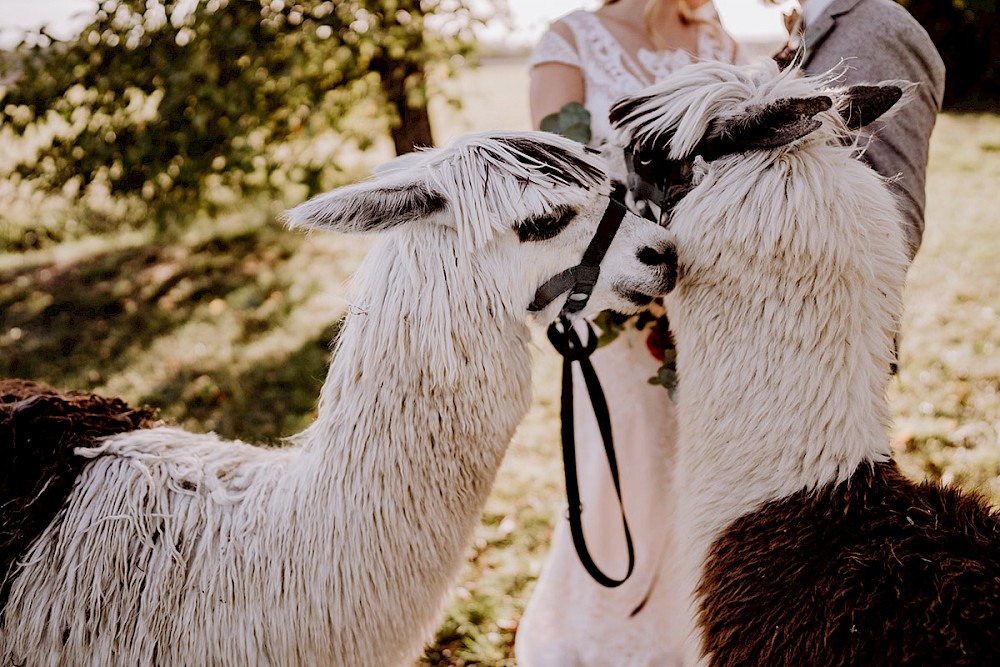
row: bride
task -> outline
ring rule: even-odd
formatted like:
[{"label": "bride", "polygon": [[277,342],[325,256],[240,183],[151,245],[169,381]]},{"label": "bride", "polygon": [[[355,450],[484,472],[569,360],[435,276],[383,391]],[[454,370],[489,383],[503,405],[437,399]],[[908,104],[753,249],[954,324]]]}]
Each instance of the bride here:
[{"label": "bride", "polygon": [[[604,588],[589,576],[576,555],[564,513],[559,515],[549,555],[520,624],[516,640],[516,654],[520,667],[624,666],[671,665],[677,660],[671,649],[681,646],[678,602],[668,556],[671,518],[670,474],[676,431],[674,408],[667,388],[672,350],[665,312],[660,308],[623,322],[604,316],[597,323],[608,343],[597,350],[592,359],[608,399],[620,472],[624,506],[635,545],[635,569],[630,579],[617,588]],[[607,0],[597,11],[575,11],[555,22],[539,42],[530,59],[530,102],[533,125],[539,129],[542,119],[561,110],[569,102],[581,103],[590,113],[592,146],[606,143],[611,132],[607,111],[616,99],[637,92],[683,66],[699,60],[736,61],[739,57],[736,43],[723,29],[711,0]],[[588,546],[598,566],[610,576],[621,577],[628,567],[624,530],[598,429],[583,386],[575,388],[578,469],[584,508],[583,523]],[[624,162],[616,178],[625,181]]]}]

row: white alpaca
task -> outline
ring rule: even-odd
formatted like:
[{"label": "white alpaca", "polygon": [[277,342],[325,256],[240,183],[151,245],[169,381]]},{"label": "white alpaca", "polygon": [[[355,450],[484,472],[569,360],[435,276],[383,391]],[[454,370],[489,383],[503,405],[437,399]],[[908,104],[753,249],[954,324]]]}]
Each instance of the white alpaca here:
[{"label": "white alpaca", "polygon": [[856,159],[856,147],[844,141],[848,131],[874,119],[899,98],[900,90],[889,85],[836,90],[833,78],[811,79],[767,65],[751,70],[718,64],[696,65],[612,108],[612,117],[650,179],[668,173],[691,179],[676,191],[668,227],[677,250],[678,279],[666,302],[678,348],[680,437],[675,471],[677,562],[690,613],[685,665],[1000,665],[1000,520],[980,498],[931,484],[915,485],[901,476],[892,460],[887,432],[890,415],[886,394],[907,261],[903,224],[881,177]]},{"label": "white alpaca", "polygon": [[[541,283],[578,262],[608,204],[611,186],[600,158],[574,142],[538,132],[466,136],[449,148],[425,153],[367,182],[322,195],[288,212],[289,225],[349,232],[387,232],[370,253],[362,270],[363,289],[345,322],[320,399],[318,419],[288,447],[268,449],[163,427],[111,436],[99,449],[79,451],[91,458],[57,517],[33,544],[16,570],[0,628],[0,662],[21,665],[398,665],[412,661],[430,635],[513,432],[530,404],[528,306]],[[608,308],[635,311],[636,302],[668,290],[672,277],[664,263],[665,230],[628,213],[611,246],[588,312]],[[539,313],[541,321],[553,320],[563,298]]]}]

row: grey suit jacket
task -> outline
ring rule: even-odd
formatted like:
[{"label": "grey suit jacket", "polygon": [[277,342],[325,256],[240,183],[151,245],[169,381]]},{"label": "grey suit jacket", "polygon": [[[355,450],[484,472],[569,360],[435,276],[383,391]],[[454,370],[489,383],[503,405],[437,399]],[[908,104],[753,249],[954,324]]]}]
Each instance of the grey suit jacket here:
[{"label": "grey suit jacket", "polygon": [[929,140],[944,94],[945,67],[928,34],[904,8],[891,0],[834,0],[817,20],[806,27],[804,38],[805,55],[802,66],[809,75],[820,74],[842,65],[847,67],[843,80],[846,85],[901,79],[919,84],[912,99],[875,128],[875,136],[863,157],[874,169],[887,178],[893,178],[892,187],[898,195],[901,209],[907,224],[907,235],[911,245],[911,259],[919,247],[924,226],[925,187]]}]

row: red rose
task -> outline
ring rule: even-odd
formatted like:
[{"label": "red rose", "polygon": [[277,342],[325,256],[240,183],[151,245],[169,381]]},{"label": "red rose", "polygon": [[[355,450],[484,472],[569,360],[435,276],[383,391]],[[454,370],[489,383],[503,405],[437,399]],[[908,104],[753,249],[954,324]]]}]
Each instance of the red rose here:
[{"label": "red rose", "polygon": [[669,328],[669,324],[666,316],[662,316],[656,319],[647,336],[646,341],[647,348],[652,356],[662,363],[665,361],[665,351],[674,347]]}]

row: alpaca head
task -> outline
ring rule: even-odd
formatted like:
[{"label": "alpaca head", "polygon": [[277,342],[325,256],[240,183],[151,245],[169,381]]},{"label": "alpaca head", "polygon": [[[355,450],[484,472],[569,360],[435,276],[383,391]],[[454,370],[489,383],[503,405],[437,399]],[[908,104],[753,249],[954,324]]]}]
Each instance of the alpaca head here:
[{"label": "alpaca head", "polygon": [[653,198],[662,210],[661,222],[668,222],[673,208],[694,186],[696,159],[708,162],[748,151],[783,150],[801,140],[821,142],[843,141],[848,133],[864,128],[890,110],[914,85],[902,82],[836,88],[837,70],[815,78],[801,76],[797,67],[781,72],[770,59],[755,69],[711,62],[692,65],[637,95],[620,100],[611,108],[611,121],[626,152],[632,194]]},{"label": "alpaca head", "polygon": [[790,69],[780,73],[772,62],[753,69],[717,63],[693,64],[634,97],[622,99],[612,107],[611,117],[621,142],[647,177],[664,185],[664,221],[674,243],[678,264],[676,290],[670,298],[683,316],[724,317],[743,332],[741,340],[776,346],[779,332],[809,341],[809,349],[822,350],[818,338],[825,335],[871,342],[872,354],[883,359],[871,366],[887,369],[907,262],[903,226],[883,179],[857,159],[857,145],[850,142],[851,133],[879,117],[900,100],[904,86],[893,84],[836,88],[833,76],[805,77]]},{"label": "alpaca head", "polygon": [[[609,205],[612,187],[603,158],[591,149],[557,135],[535,132],[469,134],[456,140],[451,146],[404,156],[378,170],[372,179],[315,197],[285,214],[289,226],[357,233],[382,232],[399,237],[417,257],[442,253],[448,257],[449,285],[458,280],[476,284],[492,293],[488,297],[505,310],[526,313],[537,289],[549,279],[579,262]],[[633,313],[673,286],[671,251],[664,229],[628,212],[608,248],[598,280],[584,316],[608,309]],[[536,315],[543,323],[554,319],[566,297],[561,297]]]}]

